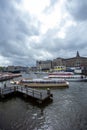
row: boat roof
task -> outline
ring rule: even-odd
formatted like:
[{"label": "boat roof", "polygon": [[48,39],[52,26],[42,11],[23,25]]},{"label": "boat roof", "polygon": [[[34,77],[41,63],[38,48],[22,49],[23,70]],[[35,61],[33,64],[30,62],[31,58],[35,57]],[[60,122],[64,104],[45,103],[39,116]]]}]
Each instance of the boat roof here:
[{"label": "boat roof", "polygon": [[72,72],[65,72],[62,71],[58,72],[54,72],[48,74],[50,75],[74,75],[74,73]]},{"label": "boat roof", "polygon": [[51,79],[47,78],[49,79],[45,78],[44,79],[38,78],[34,78],[36,79],[24,79],[21,81],[38,81],[36,82],[43,81],[49,81],[47,82],[56,81],[54,82],[61,81],[65,81],[65,79],[60,78],[62,79],[57,79],[53,78]]}]

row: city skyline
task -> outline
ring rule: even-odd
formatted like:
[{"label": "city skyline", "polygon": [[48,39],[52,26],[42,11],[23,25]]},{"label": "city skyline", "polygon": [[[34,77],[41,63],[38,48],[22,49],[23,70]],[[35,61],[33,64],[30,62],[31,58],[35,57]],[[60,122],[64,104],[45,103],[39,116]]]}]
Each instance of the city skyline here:
[{"label": "city skyline", "polygon": [[0,3],[0,66],[18,65],[27,66],[31,66],[35,65],[37,60],[52,60],[58,57],[66,58],[70,58],[76,56],[76,52],[79,51],[80,55],[84,57],[87,57],[87,38],[86,36],[87,32],[86,28],[87,24],[87,1],[85,0],[81,1],[77,0],[25,0],[14,0],[10,1],[6,0],[1,0]]}]

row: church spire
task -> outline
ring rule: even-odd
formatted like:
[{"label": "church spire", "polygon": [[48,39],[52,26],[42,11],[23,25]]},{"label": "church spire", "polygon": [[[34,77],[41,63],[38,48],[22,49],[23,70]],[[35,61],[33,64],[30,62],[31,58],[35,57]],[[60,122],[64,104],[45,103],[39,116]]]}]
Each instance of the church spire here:
[{"label": "church spire", "polygon": [[78,50],[77,53],[76,57],[80,57]]}]

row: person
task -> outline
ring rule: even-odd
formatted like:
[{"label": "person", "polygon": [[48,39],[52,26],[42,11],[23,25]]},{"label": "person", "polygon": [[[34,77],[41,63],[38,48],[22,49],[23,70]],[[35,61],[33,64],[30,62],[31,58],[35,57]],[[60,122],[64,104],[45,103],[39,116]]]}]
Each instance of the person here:
[{"label": "person", "polygon": [[47,94],[50,95],[50,90],[51,89],[47,88]]}]

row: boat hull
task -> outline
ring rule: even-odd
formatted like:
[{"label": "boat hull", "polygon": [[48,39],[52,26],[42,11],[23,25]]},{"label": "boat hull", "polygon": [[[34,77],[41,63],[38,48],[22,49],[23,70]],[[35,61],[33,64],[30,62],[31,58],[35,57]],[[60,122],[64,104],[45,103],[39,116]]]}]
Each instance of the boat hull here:
[{"label": "boat hull", "polygon": [[67,83],[61,83],[55,84],[51,83],[51,84],[46,83],[48,84],[44,83],[45,84],[39,83],[21,83],[19,84],[23,85],[34,88],[58,88],[69,87],[68,81]]},{"label": "boat hull", "polygon": [[54,76],[50,75],[52,76],[49,76],[49,78],[53,78],[54,80],[54,78],[58,79],[62,78],[69,82],[87,82],[87,78],[74,77],[64,77]]}]

